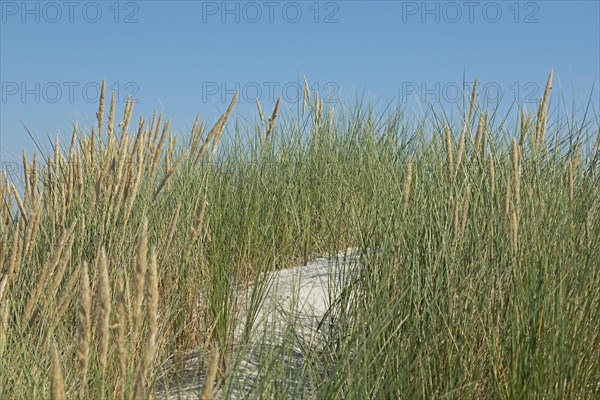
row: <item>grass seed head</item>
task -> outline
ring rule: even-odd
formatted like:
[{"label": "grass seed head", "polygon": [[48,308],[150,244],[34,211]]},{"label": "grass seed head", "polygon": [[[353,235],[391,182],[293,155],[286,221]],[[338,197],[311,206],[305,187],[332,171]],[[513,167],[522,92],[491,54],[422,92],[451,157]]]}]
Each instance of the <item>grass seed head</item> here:
[{"label": "grass seed head", "polygon": [[451,131],[449,127],[447,127],[445,131],[446,154],[447,162],[447,172],[449,177],[453,177],[453,152],[451,135]]},{"label": "grass seed head", "polygon": [[98,268],[98,285],[100,305],[98,315],[99,352],[98,350],[100,368],[102,377],[104,377],[106,373],[109,341],[109,331],[111,307],[111,300],[110,285],[108,269],[108,262],[105,249],[102,247]]},{"label": "grass seed head", "polygon": [[269,121],[269,125],[265,136],[265,141],[269,141],[268,140],[273,130],[275,123],[279,110],[281,100],[280,96],[277,100],[274,110],[271,117]]},{"label": "grass seed head", "polygon": [[79,317],[77,356],[80,372],[80,392],[81,398],[85,398],[89,360],[89,350],[91,334],[91,297],[92,299],[89,277],[88,267],[87,262],[83,262],[80,272],[80,292],[78,313]]},{"label": "grass seed head", "polygon": [[51,351],[52,355],[51,356],[51,398],[54,400],[63,400],[67,397],[65,395],[64,380],[61,366],[60,365],[60,359],[56,343],[52,340]]},{"label": "grass seed head", "polygon": [[471,97],[470,101],[469,112],[467,123],[469,126],[472,119],[473,114],[474,110],[476,95],[477,87],[478,83],[478,79],[476,78],[474,83]]}]

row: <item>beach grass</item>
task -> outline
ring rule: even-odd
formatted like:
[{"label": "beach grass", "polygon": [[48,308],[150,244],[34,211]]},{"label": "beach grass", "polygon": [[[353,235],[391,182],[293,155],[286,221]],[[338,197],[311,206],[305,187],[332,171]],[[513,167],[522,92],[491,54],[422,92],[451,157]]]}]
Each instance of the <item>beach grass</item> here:
[{"label": "beach grass", "polygon": [[0,398],[154,398],[183,389],[189,354],[199,355],[193,369],[208,377],[198,389],[198,396],[211,399],[217,387],[226,388],[235,376],[235,357],[251,334],[237,335],[241,307],[259,308],[270,272],[355,247],[361,266],[345,278],[344,289],[336,293],[318,336],[318,346],[304,348],[299,380],[287,380],[283,354],[298,346],[291,321],[280,350],[263,354],[260,373],[248,394],[250,398],[312,397],[337,399],[394,398],[599,398],[600,394],[600,135],[598,116],[590,112],[575,120],[550,112],[552,74],[535,115],[518,109],[513,127],[491,110],[480,109],[475,92],[465,94],[468,106],[452,119],[438,109],[420,119],[408,118],[403,107],[379,113],[367,104],[336,106],[335,111],[305,89],[301,116],[285,112],[278,101],[267,122],[262,115],[252,127],[230,121],[238,95],[233,97],[227,110],[213,125],[196,120],[190,134],[172,132],[168,118],[157,114],[134,125],[134,102],[121,111],[103,88],[96,126],[83,129],[75,125],[71,141],[63,144],[57,136],[52,151],[29,158],[24,154],[19,186],[3,170],[0,192]]}]

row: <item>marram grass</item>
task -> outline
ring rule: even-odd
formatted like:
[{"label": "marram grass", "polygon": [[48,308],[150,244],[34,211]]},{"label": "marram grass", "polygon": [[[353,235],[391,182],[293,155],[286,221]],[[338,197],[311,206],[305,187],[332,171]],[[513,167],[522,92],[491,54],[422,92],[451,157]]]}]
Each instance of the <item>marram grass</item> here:
[{"label": "marram grass", "polygon": [[[128,101],[118,127],[115,95],[108,102],[104,84],[95,126],[86,131],[75,125],[69,144],[56,139],[50,152],[23,158],[23,185],[15,185],[3,170],[0,182],[0,398],[153,398],[176,394],[190,378],[184,367],[190,354],[199,355],[194,378],[203,377],[195,395],[202,398],[229,397],[236,351],[248,335],[235,336],[240,306],[249,297],[257,308],[267,270],[299,264],[317,255],[333,254],[350,247],[357,248],[361,266],[333,301],[315,347],[301,346],[305,362],[298,366],[302,382],[285,379],[287,368],[276,353],[265,353],[258,377],[247,394],[251,398],[313,397],[318,398],[600,398],[600,147],[598,119],[564,122],[551,110],[551,74],[536,114],[518,110],[516,127],[509,133],[494,111],[479,108],[475,86],[458,118],[451,121],[434,113],[422,121],[409,122],[401,108],[379,116],[370,106],[338,107],[334,113],[305,83],[301,115],[287,115],[278,101],[267,123],[258,102],[259,124],[251,127],[228,124],[237,97],[209,131],[197,118],[189,136],[172,133],[170,120],[156,114],[134,126],[134,103]],[[300,346],[290,334],[281,351],[290,351]],[[244,289],[256,278],[255,295],[247,297]]]}]

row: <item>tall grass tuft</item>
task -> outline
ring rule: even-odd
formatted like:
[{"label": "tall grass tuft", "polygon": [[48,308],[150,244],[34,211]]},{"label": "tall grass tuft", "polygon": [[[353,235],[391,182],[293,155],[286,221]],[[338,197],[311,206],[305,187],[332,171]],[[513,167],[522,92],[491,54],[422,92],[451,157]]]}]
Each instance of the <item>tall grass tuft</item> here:
[{"label": "tall grass tuft", "polygon": [[[0,398],[183,398],[191,394],[205,398],[600,398],[600,303],[598,117],[575,108],[564,123],[564,109],[551,105],[551,73],[536,115],[519,108],[505,116],[477,101],[477,84],[455,113],[429,109],[424,117],[412,117],[404,107],[381,110],[376,104],[341,104],[333,109],[304,81],[303,103],[293,115],[279,101],[267,122],[263,114],[247,125],[233,114],[237,94],[217,121],[195,121],[188,136],[178,131],[166,114],[138,117],[130,98],[122,110],[103,83],[98,111],[91,128],[75,123],[68,139],[56,135],[46,153],[24,154],[19,182],[3,170],[0,179]],[[320,256],[319,263],[337,265],[327,290],[327,311],[317,322],[272,303],[283,331],[261,318],[277,270],[310,262]],[[249,372],[239,360],[247,357],[256,363]],[[251,385],[239,380],[252,371]]]}]

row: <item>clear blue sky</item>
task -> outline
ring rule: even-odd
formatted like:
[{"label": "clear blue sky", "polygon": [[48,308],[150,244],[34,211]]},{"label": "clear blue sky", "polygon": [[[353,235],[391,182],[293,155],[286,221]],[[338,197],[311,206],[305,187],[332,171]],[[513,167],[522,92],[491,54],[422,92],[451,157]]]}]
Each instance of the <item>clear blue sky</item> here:
[{"label": "clear blue sky", "polygon": [[313,87],[332,100],[334,96],[351,97],[357,93],[384,103],[390,101],[454,102],[464,74],[468,82],[477,76],[491,99],[500,91],[509,104],[517,96],[532,107],[542,93],[549,69],[555,69],[555,89],[562,89],[566,96],[589,98],[590,89],[597,88],[592,98],[597,112],[600,63],[600,1],[297,1],[217,2],[195,1],[72,1],[0,1],[0,80],[2,84],[0,136],[0,154],[3,162],[20,159],[21,148],[34,149],[21,120],[43,141],[59,132],[69,138],[73,121],[80,120],[80,126],[91,127],[97,107],[97,88],[102,79],[119,92],[122,110],[124,97],[131,92],[138,100],[135,114],[149,116],[157,108],[173,119],[175,130],[186,130],[198,112],[211,122],[225,109],[237,84],[243,91],[237,110],[242,118],[252,114],[256,95],[270,112],[274,99],[282,94],[286,110],[296,108],[296,81],[305,75]]}]

